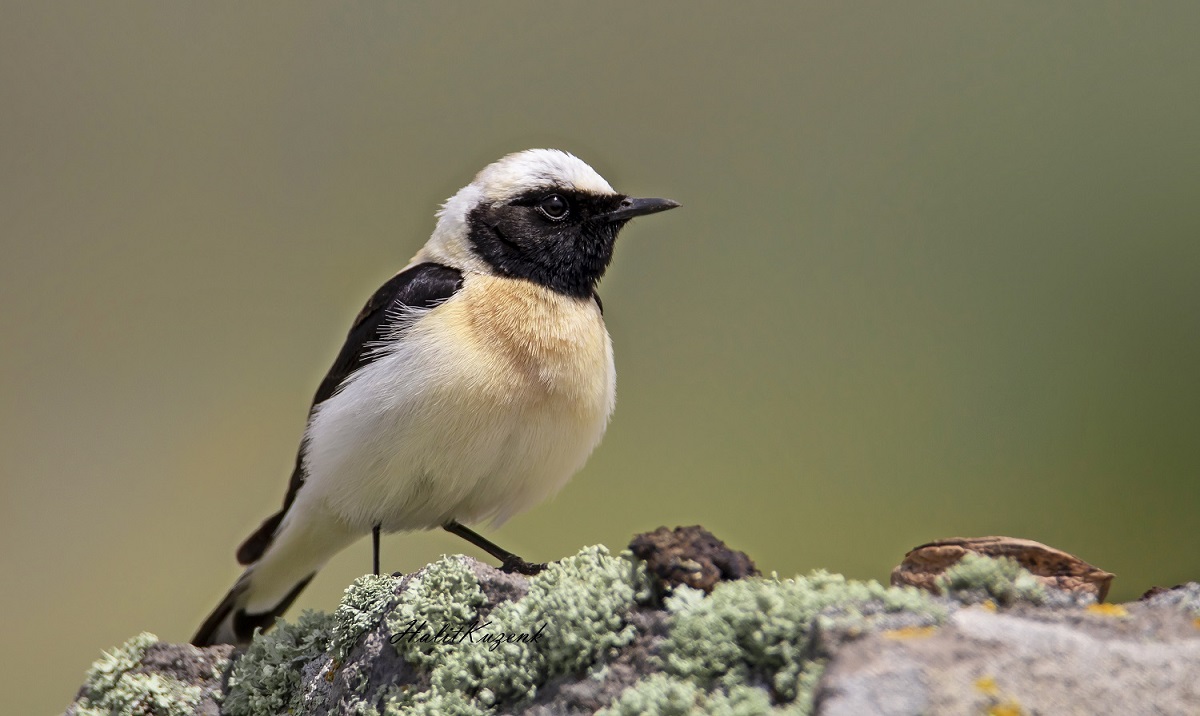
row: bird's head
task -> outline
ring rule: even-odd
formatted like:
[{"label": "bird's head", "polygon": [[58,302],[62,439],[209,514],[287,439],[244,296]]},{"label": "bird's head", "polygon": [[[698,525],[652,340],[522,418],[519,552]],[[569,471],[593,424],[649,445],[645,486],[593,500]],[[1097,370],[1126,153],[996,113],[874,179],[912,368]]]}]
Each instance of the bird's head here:
[{"label": "bird's head", "polygon": [[438,214],[438,225],[423,252],[425,258],[460,268],[533,281],[558,292],[582,298],[590,296],[611,261],[615,240],[621,228],[632,218],[673,208],[679,205],[668,199],[637,199],[618,193],[594,169],[573,155],[557,150],[533,149],[506,156],[481,170],[472,182],[449,199]]}]

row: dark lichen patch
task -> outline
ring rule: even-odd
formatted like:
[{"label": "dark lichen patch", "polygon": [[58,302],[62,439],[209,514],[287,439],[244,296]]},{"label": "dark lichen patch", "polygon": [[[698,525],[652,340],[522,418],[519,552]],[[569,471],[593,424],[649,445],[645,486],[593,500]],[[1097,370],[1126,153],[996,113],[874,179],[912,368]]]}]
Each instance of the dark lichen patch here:
[{"label": "dark lichen patch", "polygon": [[736,580],[759,575],[757,568],[745,553],[731,549],[711,533],[699,526],[669,528],[664,527],[636,536],[630,543],[630,551],[639,559],[645,562],[657,596],[668,594],[677,586],[682,585],[709,592],[720,582]]}]

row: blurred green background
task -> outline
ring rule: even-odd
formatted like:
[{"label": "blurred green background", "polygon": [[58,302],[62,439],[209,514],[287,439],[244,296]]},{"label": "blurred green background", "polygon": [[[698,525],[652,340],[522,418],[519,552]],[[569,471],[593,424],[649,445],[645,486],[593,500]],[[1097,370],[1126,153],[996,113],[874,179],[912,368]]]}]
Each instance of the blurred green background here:
[{"label": "blurred green background", "polygon": [[[503,153],[542,145],[574,151],[624,192],[677,198],[685,208],[628,227],[602,291],[619,364],[619,406],[603,446],[562,494],[490,535],[527,557],[547,561],[600,541],[619,549],[638,530],[699,522],[782,576],[820,567],[883,580],[909,547],[936,537],[1002,534],[1042,540],[1117,573],[1115,599],[1200,576],[1200,47],[1197,3],[926,3],[688,4],[6,3],[0,13],[0,381],[0,472],[5,654],[0,676],[11,713],[52,713],[64,707],[99,651],[143,630],[184,641],[237,575],[232,550],[281,500],[311,396],[361,303],[423,244],[438,204]],[[366,540],[329,564],[297,606],[332,609],[345,585],[370,566]],[[385,568],[408,571],[467,545],[442,533],[387,537]]]}]

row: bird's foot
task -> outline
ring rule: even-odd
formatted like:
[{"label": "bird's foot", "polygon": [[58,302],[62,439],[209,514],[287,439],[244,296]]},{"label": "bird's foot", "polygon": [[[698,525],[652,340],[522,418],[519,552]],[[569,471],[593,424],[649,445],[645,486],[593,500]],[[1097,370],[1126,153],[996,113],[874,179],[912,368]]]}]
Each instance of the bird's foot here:
[{"label": "bird's foot", "polygon": [[502,571],[509,573],[516,573],[528,576],[534,576],[545,570],[548,564],[542,563],[530,563],[515,555],[510,555],[503,560],[501,567]]}]

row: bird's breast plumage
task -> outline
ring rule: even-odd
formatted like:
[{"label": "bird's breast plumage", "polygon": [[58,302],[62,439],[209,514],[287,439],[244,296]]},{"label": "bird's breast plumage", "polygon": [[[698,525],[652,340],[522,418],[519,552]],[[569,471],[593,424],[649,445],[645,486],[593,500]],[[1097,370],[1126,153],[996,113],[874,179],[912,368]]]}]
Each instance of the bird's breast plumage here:
[{"label": "bird's breast plumage", "polygon": [[611,343],[598,307],[594,300],[568,297],[527,281],[481,275],[472,277],[465,283],[461,300],[447,306],[447,319],[456,331],[470,342],[481,357],[526,400],[538,403],[559,403],[563,407],[587,413],[611,409],[613,381]]},{"label": "bird's breast plumage", "polygon": [[527,281],[468,272],[461,289],[441,305],[415,313],[397,339],[381,349],[384,354],[349,379],[342,389],[314,412],[307,435],[306,461],[313,498],[320,497],[354,528],[381,522],[390,530],[436,527],[448,520],[500,522],[556,492],[581,467],[602,436],[614,404],[615,382],[611,343],[596,301],[567,297]]}]

